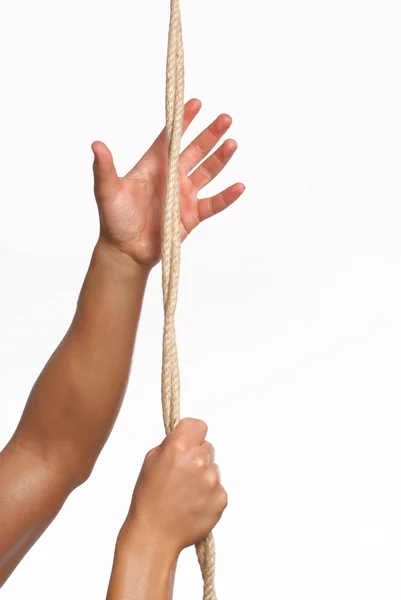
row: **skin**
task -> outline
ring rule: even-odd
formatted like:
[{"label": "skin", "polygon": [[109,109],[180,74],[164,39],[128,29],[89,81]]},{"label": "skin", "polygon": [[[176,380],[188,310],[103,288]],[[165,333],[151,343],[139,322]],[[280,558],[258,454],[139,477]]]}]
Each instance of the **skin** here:
[{"label": "skin", "polygon": [[[100,231],[70,327],[34,384],[20,421],[12,437],[0,455],[0,586],[4,583],[23,557],[55,517],[72,491],[87,480],[112,428],[121,406],[130,372],[133,348],[145,289],[149,274],[160,258],[162,211],[167,164],[166,138],[163,131],[136,166],[125,177],[118,177],[110,151],[102,142],[93,142],[95,195],[99,211]],[[228,139],[208,158],[202,162],[230,127],[232,119],[227,115],[221,115],[181,153],[180,165],[182,240],[202,221],[232,204],[244,192],[244,186],[239,183],[210,198],[198,199],[198,192],[219,174],[236,150],[236,142]],[[184,132],[199,112],[201,105],[197,99],[187,102],[184,117]]]},{"label": "skin", "polygon": [[169,600],[172,596],[176,564],[182,550],[204,539],[217,523],[227,505],[227,494],[220,482],[219,470],[214,461],[214,447],[205,440],[207,427],[201,420],[183,419],[161,445],[148,452],[134,491],[129,512],[118,538],[107,600]]}]

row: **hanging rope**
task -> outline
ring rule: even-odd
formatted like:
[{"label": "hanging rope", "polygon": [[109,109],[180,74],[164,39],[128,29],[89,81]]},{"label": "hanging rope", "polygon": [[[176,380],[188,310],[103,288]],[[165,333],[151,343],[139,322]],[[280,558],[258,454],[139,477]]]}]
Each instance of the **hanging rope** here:
[{"label": "hanging rope", "polygon": [[[179,0],[171,0],[170,24],[169,28],[166,79],[166,131],[168,151],[168,167],[163,225],[162,260],[162,278],[164,313],[162,380],[162,402],[164,423],[166,434],[170,433],[180,419],[180,382],[174,318],[177,302],[179,278],[181,238],[180,231],[180,201],[179,160],[184,108],[184,63],[183,46]],[[215,552],[213,535],[210,533],[206,540],[196,545],[196,549],[204,583],[203,600],[217,600],[214,586],[215,564]]]}]

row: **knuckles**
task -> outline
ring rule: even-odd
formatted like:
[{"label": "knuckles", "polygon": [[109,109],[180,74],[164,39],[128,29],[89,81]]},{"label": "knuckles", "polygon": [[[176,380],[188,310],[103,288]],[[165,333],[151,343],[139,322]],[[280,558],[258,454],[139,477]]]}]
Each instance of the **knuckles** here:
[{"label": "knuckles", "polygon": [[222,512],[227,508],[228,504],[228,495],[225,489],[223,488],[222,487],[218,500],[218,509],[221,513]]},{"label": "knuckles", "polygon": [[204,421],[197,419],[187,417],[180,420],[175,429],[179,429],[183,431],[188,435],[192,436],[194,432],[198,433],[206,437],[208,426]]},{"label": "knuckles", "polygon": [[146,453],[145,457],[145,461],[147,461],[158,451],[159,447],[159,446],[156,447],[151,449]]},{"label": "knuckles", "polygon": [[197,453],[192,457],[191,461],[191,465],[197,469],[199,469],[204,468],[206,464],[206,460],[204,455]]},{"label": "knuckles", "polygon": [[208,468],[205,474],[207,486],[212,490],[216,489],[220,484],[220,480],[219,473],[217,465],[213,465],[212,467]]},{"label": "knuckles", "polygon": [[180,436],[175,436],[168,440],[166,446],[171,453],[176,455],[177,454],[181,454],[187,451],[188,447],[188,441],[186,435],[178,435]]},{"label": "knuckles", "polygon": [[206,455],[208,464],[213,464],[215,459],[215,450],[213,445],[209,442],[205,441],[202,445],[204,447],[204,451]]}]

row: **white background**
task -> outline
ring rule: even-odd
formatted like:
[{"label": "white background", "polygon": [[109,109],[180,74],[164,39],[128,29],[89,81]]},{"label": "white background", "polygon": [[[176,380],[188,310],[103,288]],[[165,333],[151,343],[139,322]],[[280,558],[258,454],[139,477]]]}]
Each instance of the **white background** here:
[{"label": "white background", "polygon": [[[184,245],[178,319],[183,415],[205,418],[231,501],[216,534],[218,556],[217,585],[219,600],[254,598],[270,600],[399,599],[401,592],[401,413],[400,409],[401,279],[401,159],[400,14],[398,1],[233,0],[182,1],[186,60],[186,98],[199,97],[205,106],[184,140],[185,144],[222,111],[234,116],[231,136],[239,142],[238,154],[210,192],[242,180],[248,188],[237,205],[200,227]],[[15,427],[34,380],[69,325],[98,230],[92,187],[91,142],[100,138],[112,148],[120,174],[131,168],[163,126],[165,62],[169,0],[71,0],[67,2],[3,0],[0,6],[1,98],[1,171],[0,274],[1,280],[0,443],[5,444]],[[123,520],[144,453],[162,439],[160,384],[162,310],[159,267],[151,276],[141,322],[131,381],[121,416],[89,482],[72,495],[61,513],[2,590],[5,600],[40,599],[105,598],[115,538]],[[192,549],[183,555],[177,577],[176,600],[201,599],[201,580]]]}]

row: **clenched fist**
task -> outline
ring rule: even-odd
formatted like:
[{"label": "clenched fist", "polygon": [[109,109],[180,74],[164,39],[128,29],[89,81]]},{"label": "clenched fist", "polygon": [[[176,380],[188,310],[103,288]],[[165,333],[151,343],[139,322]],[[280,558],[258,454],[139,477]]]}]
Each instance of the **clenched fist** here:
[{"label": "clenched fist", "polygon": [[184,548],[197,543],[206,537],[219,520],[227,505],[227,493],[221,484],[219,470],[214,461],[214,448],[206,439],[207,427],[203,421],[188,418],[180,421],[176,427],[165,439],[161,445],[148,452],[135,488],[128,517],[121,533],[129,536],[133,530],[165,548],[169,548],[177,556]]}]

